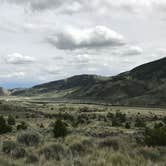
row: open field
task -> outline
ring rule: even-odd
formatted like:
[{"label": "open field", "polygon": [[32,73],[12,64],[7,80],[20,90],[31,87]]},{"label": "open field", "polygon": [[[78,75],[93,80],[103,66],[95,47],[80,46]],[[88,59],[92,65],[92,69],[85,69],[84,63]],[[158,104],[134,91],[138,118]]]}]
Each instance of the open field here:
[{"label": "open field", "polygon": [[[42,101],[29,98],[19,98],[9,97],[0,99],[0,114],[5,118],[6,123],[10,123],[12,131],[6,132],[0,135],[1,142],[0,149],[0,165],[5,166],[39,165],[50,166],[56,165],[65,166],[148,166],[165,166],[166,160],[166,153],[165,140],[162,145],[157,142],[150,142],[146,134],[146,128],[153,129],[153,128],[160,129],[165,127],[166,108],[149,108],[127,107],[120,107],[104,105],[87,104],[55,103],[47,101]],[[9,120],[9,116],[16,121]],[[58,124],[57,121],[61,121]]]}]

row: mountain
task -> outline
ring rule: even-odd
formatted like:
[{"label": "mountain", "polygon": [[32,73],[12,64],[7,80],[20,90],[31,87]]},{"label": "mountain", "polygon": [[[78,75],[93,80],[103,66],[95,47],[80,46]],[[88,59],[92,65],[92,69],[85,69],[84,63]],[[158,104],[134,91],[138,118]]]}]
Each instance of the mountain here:
[{"label": "mountain", "polygon": [[63,92],[67,92],[71,91],[73,92],[84,87],[90,87],[94,85],[103,80],[108,79],[107,77],[103,77],[95,75],[78,75],[66,79],[55,81],[54,81],[47,83],[35,86],[31,88],[27,89],[20,90],[14,91],[13,91],[12,95],[21,95],[32,96],[42,94],[47,94],[51,93],[51,94],[55,93],[57,94],[63,91]]},{"label": "mountain", "polygon": [[0,96],[7,96],[11,93],[9,91],[1,87],[0,88]]},{"label": "mountain", "polygon": [[125,72],[113,77],[104,77],[93,75],[84,75],[74,76],[70,78],[39,85],[33,87],[29,89],[24,90],[13,93],[13,95],[39,96],[44,98],[61,99],[68,99],[79,100],[100,102],[104,102],[109,103],[114,105],[137,106],[166,106],[166,57],[137,67],[131,70],[132,71]]}]

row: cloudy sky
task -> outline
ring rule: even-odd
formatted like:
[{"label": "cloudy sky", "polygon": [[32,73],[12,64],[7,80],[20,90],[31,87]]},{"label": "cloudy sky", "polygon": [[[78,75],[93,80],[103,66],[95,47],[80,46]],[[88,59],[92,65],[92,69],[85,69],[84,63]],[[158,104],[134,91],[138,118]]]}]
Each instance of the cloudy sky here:
[{"label": "cloudy sky", "polygon": [[107,76],[111,76],[130,69],[140,64],[164,57],[166,54],[166,0],[89,0],[25,0],[0,0],[0,85],[8,88],[19,87],[28,87],[36,84],[64,78],[79,74],[95,74]]}]

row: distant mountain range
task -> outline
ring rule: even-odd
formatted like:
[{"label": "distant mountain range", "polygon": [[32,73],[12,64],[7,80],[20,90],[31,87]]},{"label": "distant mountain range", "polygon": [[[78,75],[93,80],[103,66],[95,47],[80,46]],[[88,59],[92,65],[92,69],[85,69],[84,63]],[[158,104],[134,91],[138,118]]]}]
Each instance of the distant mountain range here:
[{"label": "distant mountain range", "polygon": [[80,75],[71,77],[63,80],[55,81],[39,85],[33,87],[28,89],[18,90],[13,91],[11,95],[24,96],[38,96],[44,98],[50,98],[54,100],[59,99],[63,99],[82,100],[89,101],[102,102],[109,103],[114,105],[137,106],[166,106],[166,58],[164,58],[159,60],[148,63],[137,67],[130,71],[122,73],[116,76],[110,77],[103,77],[95,75]]}]

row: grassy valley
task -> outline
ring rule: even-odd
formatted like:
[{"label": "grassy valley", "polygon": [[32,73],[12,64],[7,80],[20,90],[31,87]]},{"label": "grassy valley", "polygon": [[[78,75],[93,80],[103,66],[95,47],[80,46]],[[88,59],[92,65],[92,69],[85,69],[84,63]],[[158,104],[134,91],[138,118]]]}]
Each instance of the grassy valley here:
[{"label": "grassy valley", "polygon": [[[53,165],[82,166],[88,165],[105,166],[122,166],[126,165],[133,166],[154,166],[152,165],[164,166],[166,161],[166,144],[165,140],[166,126],[166,113],[165,109],[153,108],[124,107],[88,104],[53,103],[48,101],[39,102],[29,99],[20,100],[19,98],[11,98],[7,101],[1,101],[0,108],[0,113],[6,121],[6,125],[12,129],[1,134],[1,146],[0,165],[6,166],[39,165],[49,166]],[[2,128],[3,123],[0,117],[0,128]],[[147,132],[151,131],[152,135]],[[157,137],[159,133],[159,138]]]},{"label": "grassy valley", "polygon": [[1,88],[0,107],[0,137],[1,141],[0,148],[0,165],[5,166],[37,166],[50,166],[54,165],[63,166],[165,166],[166,160],[166,124],[165,79],[166,69],[163,63],[165,64],[166,59],[162,59],[151,63],[140,66],[128,72],[123,73],[113,77],[102,77],[94,75],[84,75],[76,76],[63,80],[38,85],[28,89],[15,89],[7,91]]}]

